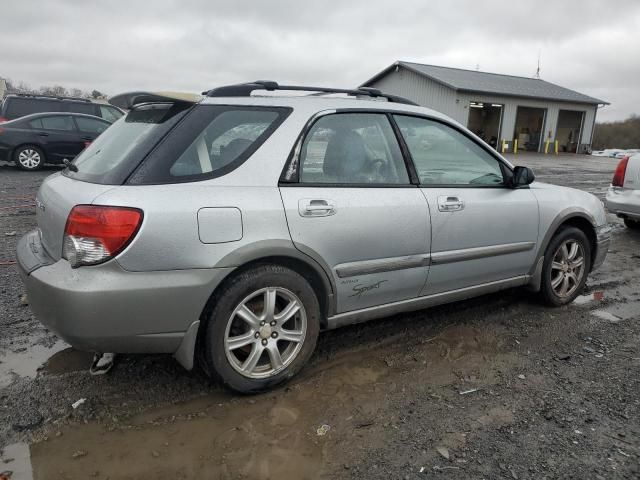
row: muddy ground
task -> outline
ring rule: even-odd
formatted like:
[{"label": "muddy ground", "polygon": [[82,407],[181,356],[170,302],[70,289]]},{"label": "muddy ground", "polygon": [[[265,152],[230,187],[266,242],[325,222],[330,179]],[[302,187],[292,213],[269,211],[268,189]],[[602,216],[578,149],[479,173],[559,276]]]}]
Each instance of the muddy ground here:
[{"label": "muddy ground", "polygon": [[[407,479],[434,478],[583,479],[640,478],[640,233],[628,231],[613,215],[614,239],[606,264],[590,277],[585,293],[575,304],[557,309],[542,307],[530,292],[515,290],[324,333],[312,362],[293,382],[271,393],[251,397],[235,396],[208,382],[199,372],[185,372],[170,356],[122,356],[109,376],[91,377],[88,373],[90,355],[69,348],[39,324],[21,300],[23,289],[14,263],[16,239],[34,226],[33,196],[41,180],[56,169],[27,174],[0,164],[0,444],[3,448],[0,469],[14,472],[11,478],[84,479],[277,478],[281,479],[342,478]],[[617,162],[613,159],[569,156],[549,157],[526,155],[513,161],[531,166],[540,180],[576,187],[603,196]],[[73,402],[87,399],[75,409]]]}]

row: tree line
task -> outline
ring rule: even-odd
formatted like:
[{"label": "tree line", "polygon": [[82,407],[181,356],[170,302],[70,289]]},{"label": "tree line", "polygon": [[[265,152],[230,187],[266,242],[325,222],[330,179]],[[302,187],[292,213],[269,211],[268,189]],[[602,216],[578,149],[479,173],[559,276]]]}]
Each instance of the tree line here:
[{"label": "tree line", "polygon": [[42,95],[74,97],[93,99],[102,99],[107,98],[107,95],[95,89],[90,92],[77,88],[66,88],[60,85],[44,86],[37,88],[33,88],[23,81],[14,82],[10,79],[5,79],[6,85],[6,94],[38,94]]},{"label": "tree line", "polygon": [[632,115],[631,117],[623,121],[597,123],[594,132],[592,150],[601,150],[607,148],[618,148],[622,149],[633,148],[640,148],[640,116],[636,115]]}]

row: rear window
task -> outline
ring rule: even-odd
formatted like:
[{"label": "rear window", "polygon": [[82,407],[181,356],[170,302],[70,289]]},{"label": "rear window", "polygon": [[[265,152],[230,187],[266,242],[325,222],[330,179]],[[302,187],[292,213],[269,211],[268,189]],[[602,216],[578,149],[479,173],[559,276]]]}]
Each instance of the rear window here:
[{"label": "rear window", "polygon": [[13,119],[36,113],[53,112],[61,112],[60,101],[25,97],[11,97],[6,99],[5,100],[5,109],[4,118]]},{"label": "rear window", "polygon": [[91,115],[97,115],[98,109],[96,105],[92,103],[86,102],[79,102],[63,101],[64,111],[75,113],[79,113]]},{"label": "rear window", "polygon": [[105,131],[110,125],[109,123],[97,119],[86,117],[82,117],[78,116],[74,117],[79,130],[82,132],[93,133],[99,134]]},{"label": "rear window", "polygon": [[291,112],[288,108],[266,107],[176,104],[144,104],[132,110],[124,117],[117,121],[73,161],[79,172],[65,171],[65,175],[81,180],[104,184],[157,184],[196,181],[223,175],[239,166],[258,148]]},{"label": "rear window", "polygon": [[155,146],[185,115],[192,105],[184,104],[163,103],[142,106],[129,112],[126,116],[115,122],[105,133],[101,135],[74,160],[79,172],[74,172],[68,169],[64,169],[64,175],[80,180],[95,183],[114,185],[122,184],[138,165]]},{"label": "rear window", "polygon": [[215,105],[199,105],[193,111],[161,144],[140,167],[128,182],[132,184],[154,184],[196,181],[222,176],[236,168],[252,155],[287,117],[292,109],[277,107],[231,106]]},{"label": "rear window", "polygon": [[123,113],[119,110],[115,108],[110,106],[101,105],[99,106],[100,112],[100,116],[104,119],[112,123],[114,122],[123,116]]}]

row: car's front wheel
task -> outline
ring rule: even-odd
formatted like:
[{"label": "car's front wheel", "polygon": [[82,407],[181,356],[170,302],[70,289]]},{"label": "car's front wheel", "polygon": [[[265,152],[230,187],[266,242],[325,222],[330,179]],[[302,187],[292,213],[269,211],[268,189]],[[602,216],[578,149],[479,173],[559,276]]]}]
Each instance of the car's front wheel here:
[{"label": "car's front wheel", "polygon": [[635,230],[639,230],[640,228],[640,221],[634,220],[625,217],[624,222],[627,228]]},{"label": "car's front wheel", "polygon": [[215,304],[207,323],[203,341],[205,369],[220,378],[225,385],[240,393],[256,393],[273,387],[289,379],[300,370],[312,354],[318,337],[320,322],[320,308],[315,292],[303,276],[292,270],[276,265],[262,265],[237,275],[216,295]]},{"label": "car's front wheel", "polygon": [[569,227],[561,230],[553,237],[546,251],[543,266],[541,292],[542,297],[546,303],[555,306],[565,305],[573,301],[583,289],[590,269],[591,261],[591,244],[583,231],[574,227]]}]

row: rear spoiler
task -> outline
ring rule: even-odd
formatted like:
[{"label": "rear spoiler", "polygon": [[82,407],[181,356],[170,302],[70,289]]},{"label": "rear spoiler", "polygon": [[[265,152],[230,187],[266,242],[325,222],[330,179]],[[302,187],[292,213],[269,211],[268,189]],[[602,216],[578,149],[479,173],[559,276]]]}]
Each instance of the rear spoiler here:
[{"label": "rear spoiler", "polygon": [[179,92],[152,92],[139,91],[135,92],[128,92],[116,95],[107,100],[110,104],[120,108],[128,110],[139,104],[148,103],[162,103],[171,102],[192,103],[194,104],[200,102],[204,97],[201,95],[191,93]]}]

